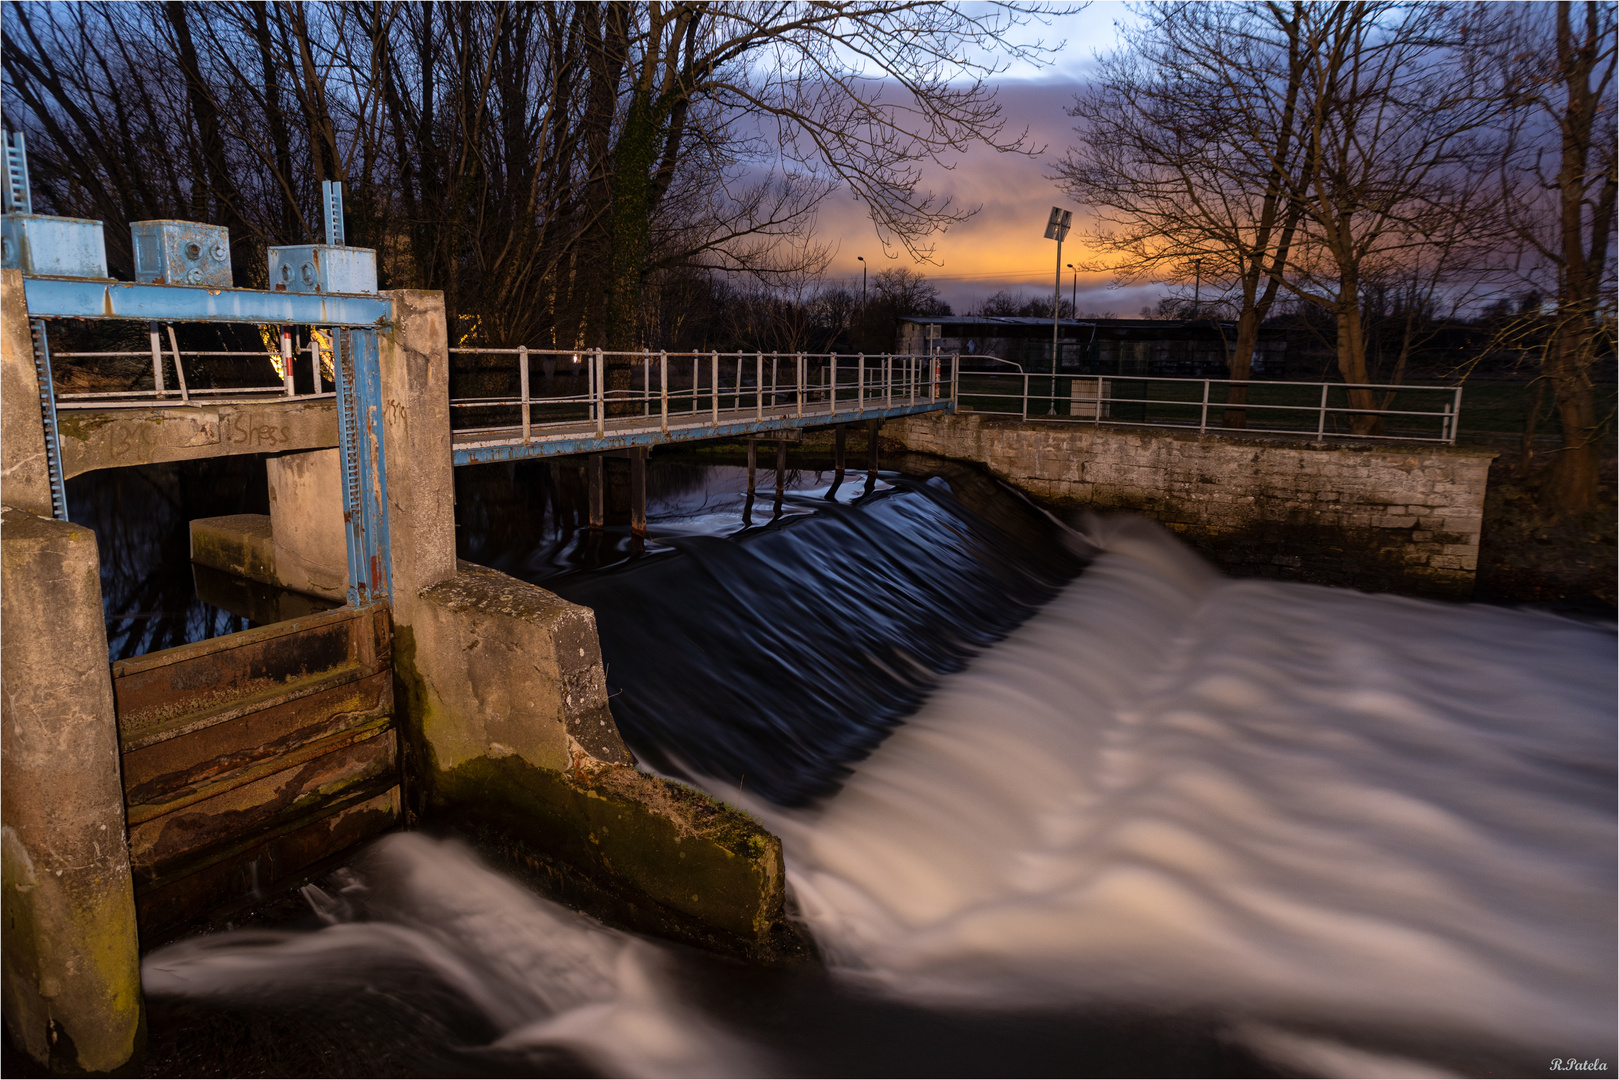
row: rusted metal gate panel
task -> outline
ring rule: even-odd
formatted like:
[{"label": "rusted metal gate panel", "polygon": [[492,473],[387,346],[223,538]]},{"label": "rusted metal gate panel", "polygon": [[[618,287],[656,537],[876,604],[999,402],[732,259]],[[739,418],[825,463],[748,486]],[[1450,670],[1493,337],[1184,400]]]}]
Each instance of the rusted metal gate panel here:
[{"label": "rusted metal gate panel", "polygon": [[254,899],[317,862],[393,826],[400,810],[397,742],[393,719],[390,615],[386,604],[342,608],[119,662],[113,666],[131,850],[141,931],[149,946],[196,917]]}]

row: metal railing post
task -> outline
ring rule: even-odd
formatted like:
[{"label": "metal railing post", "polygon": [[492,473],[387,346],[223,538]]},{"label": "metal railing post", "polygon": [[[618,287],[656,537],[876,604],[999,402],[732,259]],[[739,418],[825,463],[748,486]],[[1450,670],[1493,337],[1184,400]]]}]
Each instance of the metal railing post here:
[{"label": "metal railing post", "polygon": [[892,384],[893,376],[892,354],[884,354],[883,370],[884,388],[884,409],[886,410],[892,407]]},{"label": "metal railing post", "polygon": [[802,420],[805,392],[805,357],[803,353],[798,353],[797,358],[796,417]]},{"label": "metal railing post", "polygon": [[716,351],[711,354],[712,372],[712,422],[716,427],[719,422],[720,395],[719,368],[719,355]]},{"label": "metal railing post", "polygon": [[829,358],[829,415],[835,415],[837,411],[837,355],[834,351]]},{"label": "metal railing post", "polygon": [[595,351],[595,376],[596,418],[597,436],[602,437],[605,432],[605,363],[603,351],[599,346]]},{"label": "metal railing post", "polygon": [[1462,387],[1458,386],[1455,390],[1453,402],[1450,414],[1450,428],[1448,441],[1450,445],[1455,445],[1459,431],[1459,419],[1462,397]]},{"label": "metal railing post", "polygon": [[318,342],[312,334],[308,344],[311,362],[313,393],[318,394],[322,392],[321,366]]},{"label": "metal railing post", "polygon": [[762,352],[756,352],[756,420],[763,420],[763,399],[764,391],[763,374],[764,370]]},{"label": "metal railing post", "polygon": [[521,407],[522,434],[523,444],[528,445],[531,441],[530,375],[529,353],[526,346],[520,346],[519,351]]},{"label": "metal railing post", "polygon": [[1324,439],[1324,434],[1325,420],[1327,412],[1328,396],[1330,384],[1323,383],[1318,418],[1318,441]]},{"label": "metal railing post", "polygon": [[857,392],[857,412],[863,412],[865,403],[865,361],[863,351],[858,357]]},{"label": "metal railing post", "polygon": [[[154,376],[154,389],[160,397],[166,393],[165,378],[163,368],[159,323],[155,322],[149,322],[149,334]],[[318,380],[315,389],[319,393]]]},{"label": "metal railing post", "polygon": [[1028,374],[1024,372],[1023,377],[1022,402],[1021,418],[1027,421],[1028,413],[1028,405],[1030,389],[1030,378]]},{"label": "metal railing post", "polygon": [[[1200,425],[1200,433],[1206,433],[1207,425],[1208,408],[1210,399],[1210,379],[1203,379],[1203,395]],[[1100,409],[1099,399],[1096,405],[1098,413]],[[1098,379],[1098,392],[1100,389],[1100,379]]]},{"label": "metal railing post", "polygon": [[174,357],[177,379],[179,386],[182,404],[189,404],[189,395],[187,383],[183,371],[181,356],[173,326],[169,324],[166,328],[171,347]]},{"label": "metal railing post", "polygon": [[642,390],[643,406],[643,416],[650,416],[650,355],[647,350],[643,350],[643,386]]},{"label": "metal railing post", "polygon": [[296,393],[294,376],[292,340],[290,328],[281,327],[279,338],[285,397],[294,397]]},{"label": "metal railing post", "polygon": [[667,352],[660,349],[660,430],[666,434],[668,430],[668,375]]}]

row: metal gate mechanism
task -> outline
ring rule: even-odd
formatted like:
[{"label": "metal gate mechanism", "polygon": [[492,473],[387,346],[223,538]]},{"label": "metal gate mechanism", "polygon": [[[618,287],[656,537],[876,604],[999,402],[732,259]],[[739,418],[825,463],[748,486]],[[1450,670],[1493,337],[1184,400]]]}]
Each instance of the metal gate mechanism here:
[{"label": "metal gate mechanism", "polygon": [[[331,336],[339,420],[339,439],[349,568],[348,603],[357,607],[385,598],[390,590],[378,332],[389,324],[391,304],[377,295],[376,251],[344,245],[341,183],[329,181],[321,185],[327,244],[273,247],[268,250],[269,290],[233,289],[228,229],[204,223],[164,220],[131,223],[137,282],[114,281],[108,278],[102,222],[33,214],[23,134],[8,133],[5,144],[3,212],[0,216],[0,266],[21,270],[39,388],[54,516],[66,521],[67,513],[46,322],[53,319],[118,319],[147,321],[155,339],[158,323],[217,322],[278,326],[283,342],[293,324],[318,328]],[[162,390],[160,366],[153,374]]]}]

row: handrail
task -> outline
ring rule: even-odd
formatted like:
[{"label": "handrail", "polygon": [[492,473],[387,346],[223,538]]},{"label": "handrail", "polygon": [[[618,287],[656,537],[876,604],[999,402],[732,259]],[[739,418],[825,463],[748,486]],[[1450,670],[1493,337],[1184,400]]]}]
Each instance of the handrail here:
[{"label": "handrail", "polygon": [[538,438],[551,438],[564,426],[575,432],[581,423],[594,426],[601,437],[610,419],[621,429],[628,420],[667,436],[672,428],[719,427],[747,421],[757,425],[889,415],[922,407],[936,408],[951,384],[942,382],[945,357],[910,354],[853,354],[801,352],[542,349],[530,347],[457,346],[449,350],[453,356],[490,358],[475,371],[459,365],[457,377],[473,383],[449,402],[457,436],[510,431],[510,440],[528,445]]},{"label": "handrail", "polygon": [[[322,364],[331,365],[330,352],[313,339],[294,350],[286,337],[278,350],[179,350],[171,324],[160,333],[155,323],[152,328],[153,343],[150,350],[97,350],[52,352],[52,361],[133,358],[152,359],[150,379],[154,389],[102,390],[56,393],[57,408],[66,410],[87,409],[149,408],[167,405],[188,405],[196,397],[210,397],[220,404],[222,398],[235,397],[244,401],[285,400],[305,401],[333,399],[335,395],[332,379],[323,375]],[[274,384],[228,387],[190,387],[184,365],[186,358],[234,358],[265,359],[281,370],[281,380]],[[294,354],[309,355],[314,391],[300,393],[295,390],[291,362]],[[164,379],[164,365],[172,360],[178,386],[170,389]]]},{"label": "handrail", "polygon": [[[959,372],[970,384],[956,389],[956,410],[1017,417],[1029,421],[1165,428],[1243,434],[1308,434],[1321,441],[1329,437],[1437,442],[1454,446],[1458,434],[1462,387],[1407,384],[1350,384],[1205,377],[1154,376],[1127,374],[1038,374],[979,370]],[[1434,394],[1443,398],[1433,410],[1332,403],[1334,391],[1347,395],[1352,391]],[[1432,426],[1414,432],[1362,433],[1329,429],[1329,418],[1366,417],[1427,419]],[[1298,394],[1297,401],[1253,400],[1234,402],[1219,400],[1213,392],[1217,386]],[[1213,410],[1259,414],[1272,417],[1271,426],[1231,426],[1209,419]],[[1202,388],[1200,397],[1151,396],[1152,386]],[[1284,427],[1281,413],[1307,416],[1310,422]],[[1139,394],[1113,392],[1119,383],[1145,385]],[[1125,415],[1116,406],[1141,406],[1139,417]],[[1035,401],[1044,408],[1030,408]]]}]

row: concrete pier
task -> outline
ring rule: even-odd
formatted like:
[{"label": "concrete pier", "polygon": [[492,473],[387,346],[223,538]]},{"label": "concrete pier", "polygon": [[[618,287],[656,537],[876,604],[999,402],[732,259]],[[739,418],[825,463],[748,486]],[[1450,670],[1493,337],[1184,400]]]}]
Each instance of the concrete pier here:
[{"label": "concrete pier", "polygon": [[[594,614],[537,586],[455,559],[446,328],[440,293],[395,292],[395,325],[381,346],[392,560],[396,690],[408,780],[407,805],[414,818],[441,817],[487,831],[516,859],[586,883],[592,892],[615,901],[627,921],[665,935],[755,958],[773,956],[784,936],[784,872],[780,842],[744,816],[692,789],[638,771],[611,718]],[[592,483],[592,522],[600,521],[599,484]],[[592,456],[593,481],[601,458]]]},{"label": "concrete pier", "polygon": [[96,539],[89,529],[7,508],[0,520],[0,607],[5,631],[0,641],[0,728],[3,732],[0,826],[0,889],[3,893],[4,1016],[9,1035],[21,1050],[57,1072],[109,1072],[122,1066],[136,1053],[142,1018],[136,914],[120,772],[119,742],[104,627]]}]

